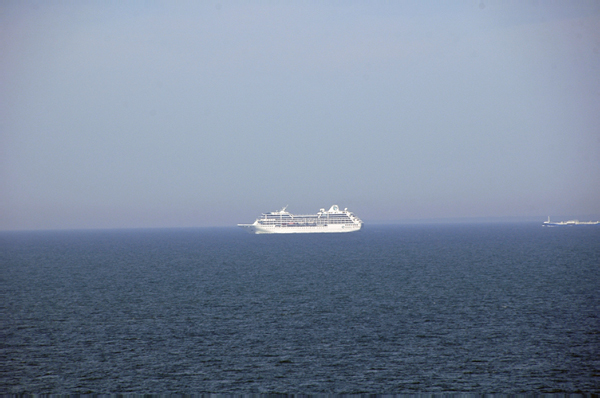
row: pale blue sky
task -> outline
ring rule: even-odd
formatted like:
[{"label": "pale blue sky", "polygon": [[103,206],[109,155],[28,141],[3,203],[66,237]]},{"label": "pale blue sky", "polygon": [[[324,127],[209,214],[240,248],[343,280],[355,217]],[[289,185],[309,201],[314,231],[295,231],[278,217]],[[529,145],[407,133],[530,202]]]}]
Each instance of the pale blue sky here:
[{"label": "pale blue sky", "polygon": [[579,216],[600,214],[600,1],[587,1],[218,1],[150,1],[123,2],[3,1],[0,6],[0,229],[22,229],[219,226],[253,221],[261,213],[288,205],[291,212],[312,212],[336,203],[353,211],[367,222],[449,218]]}]

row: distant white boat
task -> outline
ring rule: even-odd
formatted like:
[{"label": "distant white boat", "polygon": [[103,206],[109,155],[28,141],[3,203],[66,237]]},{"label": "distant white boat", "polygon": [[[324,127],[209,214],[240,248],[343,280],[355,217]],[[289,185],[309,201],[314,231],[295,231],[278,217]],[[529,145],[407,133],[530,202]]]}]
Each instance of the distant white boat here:
[{"label": "distant white boat", "polygon": [[567,226],[588,225],[600,225],[600,221],[592,221],[582,222],[578,220],[574,220],[555,222],[551,222],[550,217],[548,217],[548,220],[543,222],[543,226],[553,227],[554,226]]}]

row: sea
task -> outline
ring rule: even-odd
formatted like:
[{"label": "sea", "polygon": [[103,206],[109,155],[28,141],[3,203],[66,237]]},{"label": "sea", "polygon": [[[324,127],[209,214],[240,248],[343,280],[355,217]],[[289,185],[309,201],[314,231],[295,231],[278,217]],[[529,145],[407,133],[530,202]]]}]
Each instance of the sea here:
[{"label": "sea", "polygon": [[360,232],[335,234],[253,235],[235,228],[0,232],[1,345],[0,349],[1,394],[168,393],[278,394],[547,393],[600,393],[600,227],[588,226],[545,228],[539,223],[367,225]]}]

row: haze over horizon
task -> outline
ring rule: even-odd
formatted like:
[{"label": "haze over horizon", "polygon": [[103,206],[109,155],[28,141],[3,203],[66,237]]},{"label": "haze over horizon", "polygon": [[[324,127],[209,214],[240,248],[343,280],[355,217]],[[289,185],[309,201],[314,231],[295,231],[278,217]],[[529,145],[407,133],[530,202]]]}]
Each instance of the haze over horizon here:
[{"label": "haze over horizon", "polygon": [[334,1],[324,2],[212,1],[50,2],[5,0],[0,6],[0,230],[227,226],[252,221],[262,213],[286,206],[291,213],[312,213],[335,204],[348,208],[365,221],[483,218],[522,218],[600,215],[600,1],[555,2],[551,1]]}]

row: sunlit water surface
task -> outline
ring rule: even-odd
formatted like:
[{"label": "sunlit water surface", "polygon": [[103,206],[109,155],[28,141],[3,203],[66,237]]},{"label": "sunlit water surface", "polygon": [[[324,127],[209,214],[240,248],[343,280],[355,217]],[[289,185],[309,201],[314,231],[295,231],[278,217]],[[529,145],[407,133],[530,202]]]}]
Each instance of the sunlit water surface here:
[{"label": "sunlit water surface", "polygon": [[362,232],[346,234],[282,235],[251,235],[237,229],[155,230],[46,232],[6,232],[0,234],[2,351],[2,393],[105,393],[150,392],[311,393],[496,392],[600,392],[600,227],[542,228],[538,223],[536,224],[366,226]]}]

